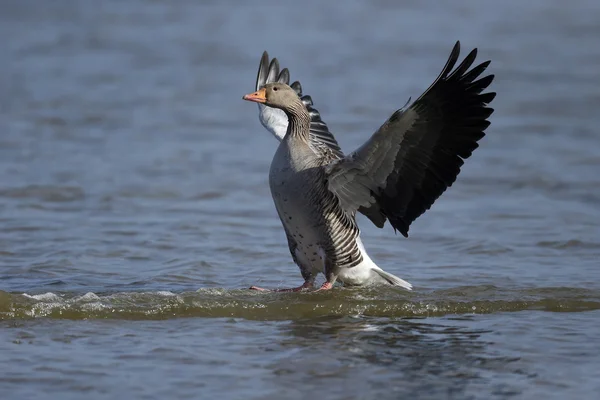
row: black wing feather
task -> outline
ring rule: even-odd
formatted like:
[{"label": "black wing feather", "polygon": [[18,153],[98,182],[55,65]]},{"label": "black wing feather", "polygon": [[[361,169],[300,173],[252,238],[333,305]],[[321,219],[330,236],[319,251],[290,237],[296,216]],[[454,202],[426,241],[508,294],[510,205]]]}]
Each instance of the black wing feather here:
[{"label": "black wing feather", "polygon": [[490,125],[488,119],[494,110],[486,106],[495,98],[494,92],[482,93],[493,81],[493,75],[478,79],[491,62],[487,61],[471,68],[477,56],[477,48],[470,52],[454,71],[460,52],[460,43],[457,42],[440,74],[434,82],[408,109],[396,111],[363,146],[349,156],[328,166],[326,170],[329,175],[329,189],[336,195],[346,210],[351,213],[360,209],[380,228],[387,218],[393,227],[407,237],[410,224],[427,210],[444,191],[454,183],[464,162],[478,146],[478,141],[485,136],[484,130]]}]

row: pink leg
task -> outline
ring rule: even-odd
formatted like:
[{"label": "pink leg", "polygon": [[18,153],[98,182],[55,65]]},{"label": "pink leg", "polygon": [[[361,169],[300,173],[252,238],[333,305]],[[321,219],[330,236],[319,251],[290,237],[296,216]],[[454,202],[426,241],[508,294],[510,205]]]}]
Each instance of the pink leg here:
[{"label": "pink leg", "polygon": [[321,287],[314,292],[316,292],[324,290],[329,290],[333,288],[333,283],[328,282],[324,282]]},{"label": "pink leg", "polygon": [[312,288],[314,283],[306,281],[308,282],[304,282],[301,286],[293,288],[279,289],[274,289],[274,290],[262,288],[255,286],[250,287],[249,289],[251,290],[264,291],[285,292],[297,292]]}]

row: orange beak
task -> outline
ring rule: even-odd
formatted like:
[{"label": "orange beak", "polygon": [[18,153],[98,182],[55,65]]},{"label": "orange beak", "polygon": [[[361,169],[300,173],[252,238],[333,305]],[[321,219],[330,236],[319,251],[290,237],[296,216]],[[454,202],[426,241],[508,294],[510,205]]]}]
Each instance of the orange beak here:
[{"label": "orange beak", "polygon": [[245,100],[260,103],[266,103],[266,90],[265,88],[261,88],[261,89],[253,93],[244,95],[242,100]]}]

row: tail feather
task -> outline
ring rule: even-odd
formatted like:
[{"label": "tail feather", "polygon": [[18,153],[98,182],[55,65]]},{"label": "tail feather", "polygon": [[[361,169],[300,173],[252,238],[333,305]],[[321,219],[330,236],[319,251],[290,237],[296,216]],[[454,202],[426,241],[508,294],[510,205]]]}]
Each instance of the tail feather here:
[{"label": "tail feather", "polygon": [[398,286],[410,291],[411,289],[412,291],[412,285],[408,282],[379,268],[374,268],[373,271],[377,273],[379,275],[384,279],[394,286]]}]

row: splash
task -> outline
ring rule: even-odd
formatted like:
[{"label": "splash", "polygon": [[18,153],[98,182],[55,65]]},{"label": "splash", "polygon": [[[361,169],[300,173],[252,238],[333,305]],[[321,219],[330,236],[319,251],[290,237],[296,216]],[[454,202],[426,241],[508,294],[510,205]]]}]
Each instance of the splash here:
[{"label": "splash", "polygon": [[266,320],[291,320],[310,317],[335,316],[369,316],[407,318],[451,315],[480,314],[534,310],[553,312],[578,312],[600,309],[600,291],[571,288],[502,289],[492,286],[471,286],[443,290],[412,293],[390,289],[337,289],[330,292],[310,293],[262,293],[245,290],[203,289],[193,292],[174,293],[169,291],[101,293],[87,293],[83,294],[59,293],[27,294],[0,292],[0,320],[37,318],[80,319],[128,319],[132,320],[181,318],[190,317],[223,318],[227,317]]}]

